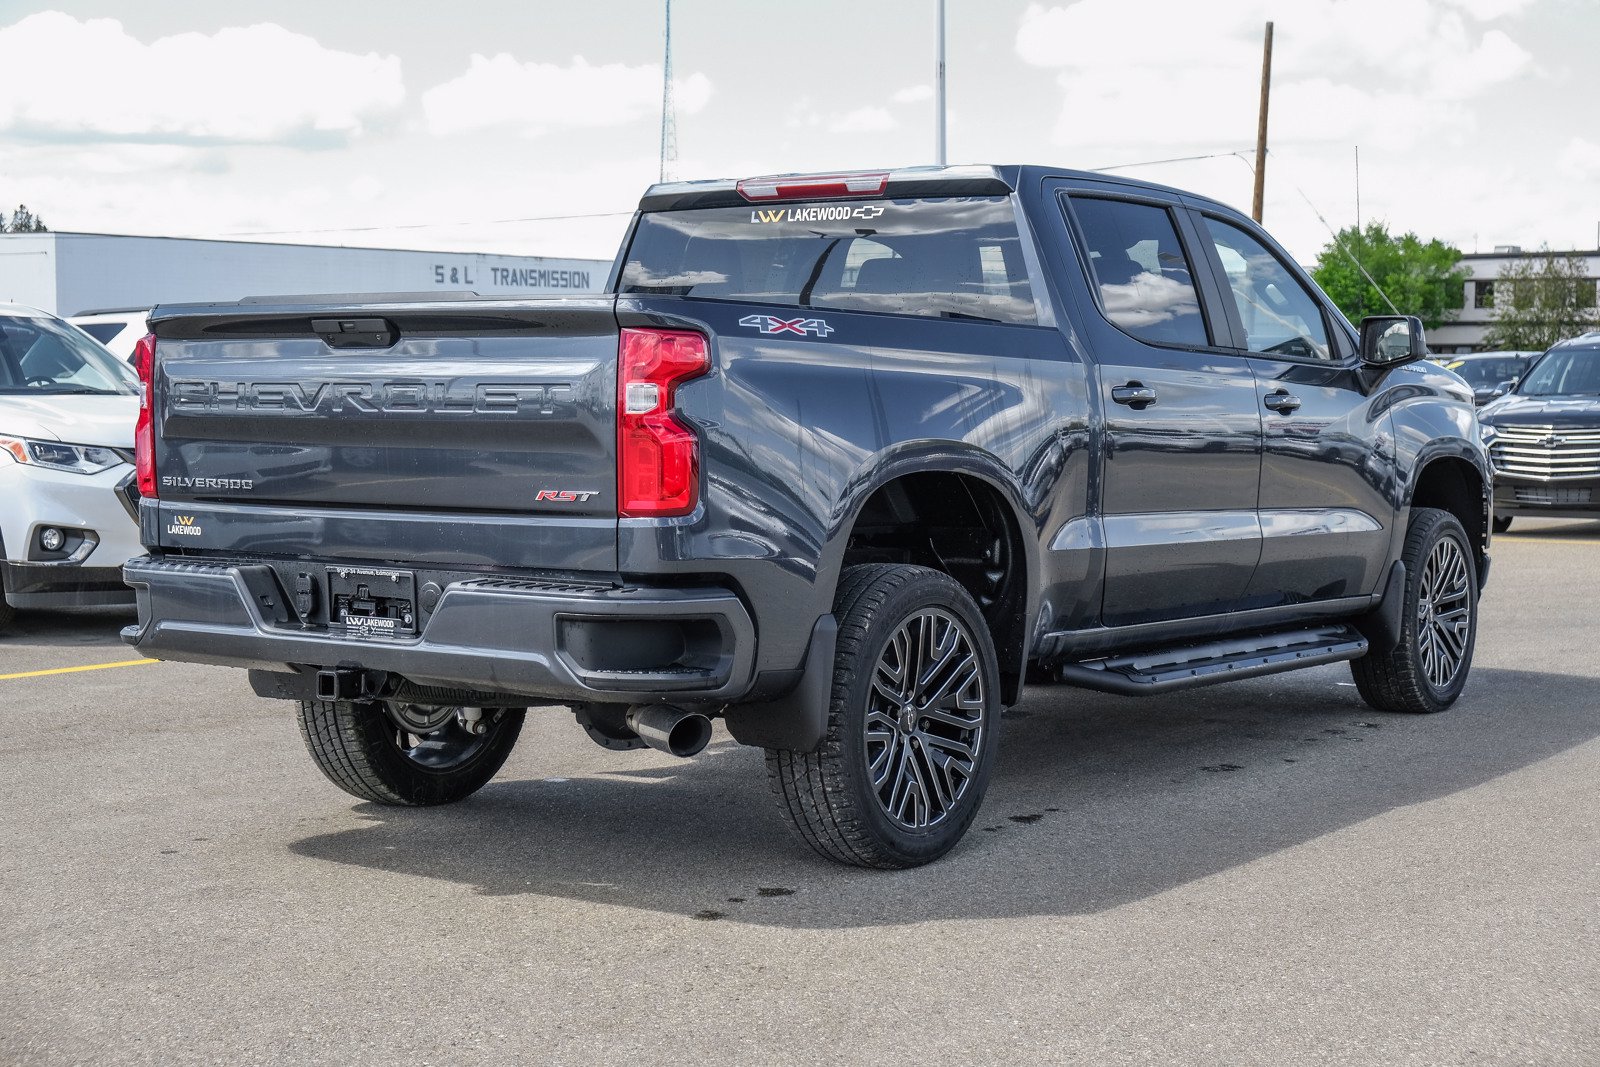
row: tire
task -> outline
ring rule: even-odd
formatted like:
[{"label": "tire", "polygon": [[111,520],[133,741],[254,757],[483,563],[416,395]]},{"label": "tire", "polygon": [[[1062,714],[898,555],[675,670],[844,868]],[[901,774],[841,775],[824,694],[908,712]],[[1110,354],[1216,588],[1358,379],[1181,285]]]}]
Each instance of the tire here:
[{"label": "tire", "polygon": [[1410,519],[1402,557],[1407,570],[1399,640],[1391,650],[1373,650],[1351,663],[1352,675],[1362,698],[1376,710],[1410,713],[1439,713],[1454,704],[1465,685],[1475,644],[1478,609],[1477,567],[1471,544],[1460,522],[1453,515],[1438,509],[1414,509]]},{"label": "tire", "polygon": [[7,603],[4,596],[3,590],[0,590],[0,631],[9,627],[15,619],[16,615],[16,610]]},{"label": "tire", "polygon": [[442,720],[436,724],[428,717],[435,710],[373,702],[337,702],[301,701],[297,718],[303,739],[316,764],[331,782],[356,798],[380,804],[398,806],[429,806],[458,802],[478,790],[499,771],[517,740],[525,714],[521,709],[478,709],[489,723],[483,735],[473,735],[461,726],[453,710],[433,716]]},{"label": "tire", "polygon": [[1512,523],[1512,516],[1495,516],[1492,521],[1492,529],[1493,533],[1498,534],[1505,533],[1510,527]]},{"label": "tire", "polygon": [[[918,566],[875,564],[848,568],[842,575],[833,607],[839,625],[826,736],[814,753],[767,750],[769,780],[790,830],[818,854],[842,864],[881,869],[907,868],[931,862],[948,852],[965,834],[979,810],[996,757],[1000,711],[997,659],[987,625],[969,594],[947,574]],[[877,782],[871,764],[882,764]]]}]

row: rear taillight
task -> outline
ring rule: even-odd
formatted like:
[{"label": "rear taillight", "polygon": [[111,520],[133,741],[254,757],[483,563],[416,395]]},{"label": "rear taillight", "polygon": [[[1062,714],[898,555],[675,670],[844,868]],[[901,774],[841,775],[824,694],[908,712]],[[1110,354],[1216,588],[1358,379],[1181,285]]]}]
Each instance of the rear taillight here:
[{"label": "rear taillight", "polygon": [[883,195],[889,180],[888,172],[851,174],[774,176],[739,180],[735,185],[739,195],[748,201],[866,197]]},{"label": "rear taillight", "polygon": [[622,329],[619,346],[618,407],[618,514],[633,517],[663,517],[690,514],[697,502],[699,474],[698,438],[673,412],[675,386],[709,370],[708,339],[696,332],[654,329]]},{"label": "rear taillight", "polygon": [[138,489],[141,497],[158,497],[154,449],[154,425],[153,374],[156,339],[153,334],[147,334],[136,343],[132,360],[140,382],[140,405],[135,430],[135,454]]}]

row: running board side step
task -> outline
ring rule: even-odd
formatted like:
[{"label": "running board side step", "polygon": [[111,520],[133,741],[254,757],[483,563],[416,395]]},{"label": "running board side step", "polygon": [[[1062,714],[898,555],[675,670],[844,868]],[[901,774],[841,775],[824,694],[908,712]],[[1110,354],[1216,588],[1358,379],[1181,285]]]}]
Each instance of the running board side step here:
[{"label": "running board side step", "polygon": [[1136,655],[1122,655],[1060,665],[1056,671],[1062,683],[1122,695],[1150,695],[1359,658],[1368,651],[1368,641],[1350,625],[1323,625],[1179,646]]}]

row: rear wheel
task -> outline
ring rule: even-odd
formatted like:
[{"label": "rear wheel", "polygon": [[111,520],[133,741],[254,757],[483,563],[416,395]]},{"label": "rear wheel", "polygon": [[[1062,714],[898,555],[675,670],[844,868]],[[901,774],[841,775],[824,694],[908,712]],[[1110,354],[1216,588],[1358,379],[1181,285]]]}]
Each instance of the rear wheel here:
[{"label": "rear wheel", "polygon": [[1497,516],[1492,519],[1492,526],[1493,532],[1497,534],[1506,532],[1510,527],[1512,523],[1512,516]]},{"label": "rear wheel", "polygon": [[1403,554],[1407,572],[1399,641],[1389,650],[1374,650],[1351,663],[1352,674],[1363,699],[1375,709],[1398,712],[1430,713],[1444,710],[1456,701],[1465,685],[1474,648],[1478,610],[1477,572],[1470,542],[1459,520],[1439,509],[1417,509],[1412,512]]},{"label": "rear wheel", "polygon": [[965,833],[979,809],[995,758],[999,712],[997,659],[987,627],[969,593],[946,574],[923,567],[875,564],[850,568],[842,576],[834,607],[839,624],[827,734],[815,753],[768,750],[769,778],[788,824],[805,844],[829,859],[856,866],[899,869],[927,863],[947,853]]},{"label": "rear wheel", "polygon": [[497,773],[517,740],[525,713],[520,709],[428,707],[390,702],[337,702],[300,701],[299,726],[308,751],[330,781],[355,797],[384,805],[427,806],[457,802],[479,789]]}]

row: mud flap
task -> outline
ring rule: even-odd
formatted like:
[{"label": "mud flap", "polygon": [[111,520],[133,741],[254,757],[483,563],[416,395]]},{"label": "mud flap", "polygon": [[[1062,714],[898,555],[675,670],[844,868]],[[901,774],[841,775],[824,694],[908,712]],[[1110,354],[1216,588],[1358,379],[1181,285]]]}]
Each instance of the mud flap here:
[{"label": "mud flap", "polygon": [[832,685],[838,624],[832,613],[819,618],[813,629],[801,678],[789,693],[775,700],[729,707],[724,713],[726,726],[735,740],[744,745],[804,753],[814,751],[826,734],[828,709]]},{"label": "mud flap", "polygon": [[1368,640],[1371,652],[1388,653],[1398,644],[1403,621],[1401,616],[1407,580],[1407,570],[1402,560],[1395,560],[1391,566],[1379,605],[1365,616],[1352,620],[1352,625]]}]

